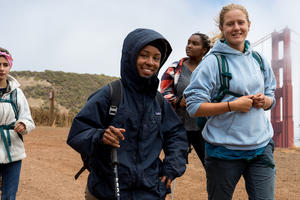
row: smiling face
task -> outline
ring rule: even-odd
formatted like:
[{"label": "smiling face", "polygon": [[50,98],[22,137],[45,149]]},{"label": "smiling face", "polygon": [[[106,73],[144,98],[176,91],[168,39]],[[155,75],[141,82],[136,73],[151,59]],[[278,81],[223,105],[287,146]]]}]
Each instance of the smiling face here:
[{"label": "smiling face", "polygon": [[4,56],[0,56],[0,82],[6,82],[6,79],[11,67],[10,67],[9,63],[5,57]]},{"label": "smiling face", "polygon": [[161,57],[161,53],[160,52],[156,47],[150,45],[146,45],[139,53],[137,59],[137,65],[136,63],[138,74],[142,77],[147,78],[152,76],[157,73],[160,66]]},{"label": "smiling face", "polygon": [[242,52],[244,51],[244,44],[249,31],[250,25],[250,20],[249,22],[246,15],[242,10],[238,9],[233,9],[229,11],[224,15],[223,23],[219,27],[225,39],[229,45],[233,48]]},{"label": "smiling face", "polygon": [[186,54],[187,56],[192,58],[203,57],[207,50],[204,47],[203,49],[203,44],[201,39],[199,35],[192,35],[188,40],[188,42],[186,46]]}]

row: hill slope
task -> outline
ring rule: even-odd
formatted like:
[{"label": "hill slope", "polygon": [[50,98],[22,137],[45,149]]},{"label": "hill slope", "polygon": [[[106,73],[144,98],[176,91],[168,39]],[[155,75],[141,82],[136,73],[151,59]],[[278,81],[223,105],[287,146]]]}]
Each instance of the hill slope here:
[{"label": "hill slope", "polygon": [[77,114],[82,107],[85,103],[90,94],[97,90],[108,83],[119,78],[104,75],[90,74],[86,74],[68,73],[60,71],[51,71],[47,70],[43,72],[19,71],[13,71],[9,73],[16,78],[20,83],[21,87],[25,94],[31,107],[41,107],[44,109],[49,109],[49,94],[51,90],[55,90],[55,95],[56,109],[58,110],[63,109],[68,110],[70,114]]}]

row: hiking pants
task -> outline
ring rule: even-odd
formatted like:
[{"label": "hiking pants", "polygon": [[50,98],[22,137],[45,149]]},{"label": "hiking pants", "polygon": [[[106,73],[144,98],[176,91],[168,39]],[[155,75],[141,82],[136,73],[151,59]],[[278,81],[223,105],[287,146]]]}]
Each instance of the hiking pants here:
[{"label": "hiking pants", "polygon": [[21,166],[21,160],[19,161],[17,161],[6,164],[0,164],[0,173],[2,176],[2,187],[1,200],[15,200],[16,198],[16,194],[18,190],[19,181]]},{"label": "hiking pants", "polygon": [[242,176],[244,177],[246,189],[250,200],[273,200],[275,191],[275,173],[276,171],[273,158],[274,144],[272,141],[266,147],[262,155],[260,155],[253,159],[249,161],[245,160],[226,160],[210,157],[205,158],[205,163],[207,179],[208,200],[231,200],[237,183]]},{"label": "hiking pants", "polygon": [[205,140],[203,138],[202,133],[202,129],[198,131],[187,131],[187,135],[189,146],[192,145],[196,152],[198,156],[201,161],[203,166],[204,166],[205,154]]}]

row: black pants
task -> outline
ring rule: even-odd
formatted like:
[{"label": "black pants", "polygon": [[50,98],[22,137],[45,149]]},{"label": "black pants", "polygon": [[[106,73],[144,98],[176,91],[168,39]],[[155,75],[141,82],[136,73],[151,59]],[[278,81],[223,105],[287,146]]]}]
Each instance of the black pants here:
[{"label": "black pants", "polygon": [[187,136],[189,144],[189,148],[192,145],[196,152],[198,156],[201,161],[203,166],[205,166],[205,160],[204,162],[205,156],[205,140],[203,138],[202,134],[202,130],[198,130],[200,131],[187,131]]}]

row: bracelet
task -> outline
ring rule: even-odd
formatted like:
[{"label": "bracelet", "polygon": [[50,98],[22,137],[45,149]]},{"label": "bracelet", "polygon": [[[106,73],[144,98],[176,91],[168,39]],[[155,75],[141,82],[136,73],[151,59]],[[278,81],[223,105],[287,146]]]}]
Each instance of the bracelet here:
[{"label": "bracelet", "polygon": [[230,105],[228,100],[227,104],[229,112],[231,112],[231,110]]}]

